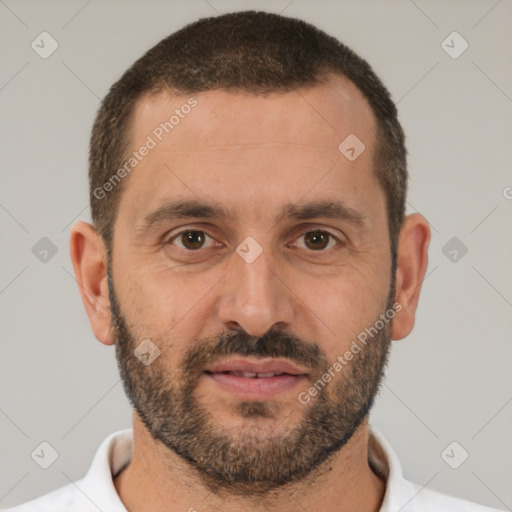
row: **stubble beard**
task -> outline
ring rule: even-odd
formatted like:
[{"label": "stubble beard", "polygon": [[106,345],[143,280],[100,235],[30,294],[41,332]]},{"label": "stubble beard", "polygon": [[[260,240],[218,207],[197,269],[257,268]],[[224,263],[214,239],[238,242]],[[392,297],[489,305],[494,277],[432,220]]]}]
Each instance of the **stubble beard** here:
[{"label": "stubble beard", "polygon": [[[208,489],[215,493],[258,497],[287,484],[300,481],[319,470],[325,461],[344,447],[368,415],[378,392],[389,356],[391,323],[387,324],[306,406],[297,401],[297,407],[303,409],[302,418],[296,425],[287,425],[276,401],[238,402],[236,412],[247,421],[247,428],[231,429],[219,424],[198,400],[196,390],[206,364],[218,358],[233,355],[263,357],[282,357],[312,368],[311,385],[325,374],[330,365],[324,352],[317,344],[305,342],[293,335],[273,330],[258,338],[239,332],[196,342],[190,346],[179,369],[171,373],[162,364],[162,356],[146,367],[134,356],[134,350],[143,339],[137,336],[134,329],[130,330],[121,312],[115,294],[109,265],[108,278],[117,362],[127,397],[151,436],[186,461]],[[159,347],[172,347],[168,340],[151,340]],[[393,303],[394,294],[392,289],[388,299],[388,310]]]}]

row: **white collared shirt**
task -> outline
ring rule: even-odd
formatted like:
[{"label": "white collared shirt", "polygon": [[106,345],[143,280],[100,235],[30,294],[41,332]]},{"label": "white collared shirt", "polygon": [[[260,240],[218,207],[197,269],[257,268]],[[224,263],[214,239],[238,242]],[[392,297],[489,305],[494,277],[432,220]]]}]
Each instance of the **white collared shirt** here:
[{"label": "white collared shirt", "polygon": [[[116,432],[108,436],[99,447],[89,470],[83,478],[33,500],[7,510],[4,512],[99,512],[127,512],[115,488],[113,478],[131,461],[133,446],[133,434],[131,429]],[[369,460],[373,470],[386,481],[386,492],[379,512],[499,512],[498,510],[486,507],[432,490],[410,482],[403,477],[400,463],[397,456],[390,445],[374,427],[370,427]]]}]

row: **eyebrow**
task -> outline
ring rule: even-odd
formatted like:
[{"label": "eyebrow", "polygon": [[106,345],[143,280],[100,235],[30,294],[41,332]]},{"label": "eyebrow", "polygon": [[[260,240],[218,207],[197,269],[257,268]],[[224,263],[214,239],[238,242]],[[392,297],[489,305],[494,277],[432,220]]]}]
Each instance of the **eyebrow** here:
[{"label": "eyebrow", "polygon": [[[167,221],[193,218],[208,219],[218,219],[224,221],[233,221],[238,217],[223,205],[216,202],[204,202],[194,199],[172,201],[161,206],[154,211],[145,216],[137,231],[144,231],[162,222]],[[368,223],[368,219],[364,213],[348,206],[339,201],[322,200],[324,201],[314,201],[301,204],[293,203],[286,204],[274,219],[276,225],[286,219],[299,220],[305,220],[317,218],[323,218],[342,221],[362,227]]]}]

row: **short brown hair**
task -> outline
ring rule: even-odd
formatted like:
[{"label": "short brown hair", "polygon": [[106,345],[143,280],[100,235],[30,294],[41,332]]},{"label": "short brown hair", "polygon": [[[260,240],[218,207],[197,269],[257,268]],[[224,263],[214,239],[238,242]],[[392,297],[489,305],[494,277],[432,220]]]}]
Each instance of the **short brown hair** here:
[{"label": "short brown hair", "polygon": [[97,192],[124,163],[130,144],[128,135],[131,117],[136,102],[145,93],[163,88],[171,88],[184,95],[217,89],[263,94],[276,91],[287,91],[323,82],[332,74],[342,75],[353,82],[367,100],[377,120],[376,143],[374,150],[374,172],[385,194],[394,269],[399,234],[404,219],[407,184],[406,152],[403,131],[397,117],[397,110],[387,90],[368,63],[339,41],[304,21],[265,12],[245,11],[202,19],[186,26],[161,41],[133,64],[111,88],[101,104],[92,130],[89,159],[90,205],[93,221],[110,254],[114,228],[123,182],[99,199]]}]

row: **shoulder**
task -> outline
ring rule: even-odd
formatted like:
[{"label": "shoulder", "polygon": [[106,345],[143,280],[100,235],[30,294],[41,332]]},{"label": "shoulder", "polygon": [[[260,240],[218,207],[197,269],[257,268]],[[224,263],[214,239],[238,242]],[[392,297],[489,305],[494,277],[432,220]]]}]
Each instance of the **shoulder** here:
[{"label": "shoulder", "polygon": [[397,455],[391,446],[381,433],[373,425],[370,429],[369,444],[369,461],[373,470],[386,481],[386,490],[380,512],[501,512],[497,509],[491,508],[434,490],[411,482],[403,476],[401,465]]},{"label": "shoulder", "polygon": [[9,509],[3,509],[3,512],[95,512],[99,510],[105,512],[127,512],[116,492],[113,477],[130,462],[132,454],[133,434],[131,429],[125,429],[109,435],[102,443],[98,449],[87,473],[83,478],[36,498]]},{"label": "shoulder", "polygon": [[97,512],[97,508],[90,502],[86,502],[86,498],[79,490],[81,480],[75,484],[70,484],[72,483],[17,506],[5,510],[2,512],[49,512],[79,510],[86,512],[90,510],[92,505]]},{"label": "shoulder", "polygon": [[444,512],[504,512],[497,509],[488,507],[460,498],[449,495],[409,482],[411,490],[411,498],[409,502],[403,506],[403,512],[426,512],[424,510]]}]

